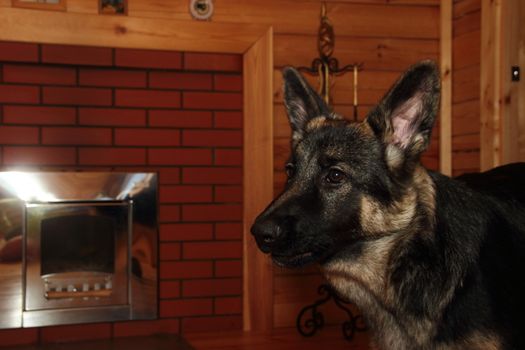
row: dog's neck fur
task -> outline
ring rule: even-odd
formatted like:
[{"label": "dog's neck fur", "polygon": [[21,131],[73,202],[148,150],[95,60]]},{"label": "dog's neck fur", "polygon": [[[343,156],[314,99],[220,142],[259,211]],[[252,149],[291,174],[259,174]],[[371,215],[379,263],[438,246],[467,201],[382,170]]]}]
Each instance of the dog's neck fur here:
[{"label": "dog's neck fur", "polygon": [[[398,302],[403,293],[402,283],[393,283],[394,265],[404,269],[402,258],[393,262],[393,257],[407,252],[410,241],[415,237],[426,237],[430,240],[435,239],[435,209],[436,205],[434,183],[428,173],[422,167],[416,169],[412,188],[407,188],[404,196],[399,201],[412,200],[418,209],[413,211],[411,220],[402,219],[404,226],[399,228],[394,232],[386,232],[353,245],[338,254],[322,266],[322,270],[329,282],[340,295],[354,302],[363,312],[375,336],[377,344],[381,349],[426,349],[438,332],[439,322],[456,289],[461,283],[463,276],[459,273],[452,277],[445,287],[444,296],[433,305],[432,310],[424,315],[417,315],[410,310],[405,309],[405,304]],[[497,341],[488,335],[483,342],[486,349],[498,349]],[[480,344],[480,334],[471,337],[477,337],[475,343]],[[450,349],[444,344],[442,349]],[[388,208],[382,208],[388,212]]]}]

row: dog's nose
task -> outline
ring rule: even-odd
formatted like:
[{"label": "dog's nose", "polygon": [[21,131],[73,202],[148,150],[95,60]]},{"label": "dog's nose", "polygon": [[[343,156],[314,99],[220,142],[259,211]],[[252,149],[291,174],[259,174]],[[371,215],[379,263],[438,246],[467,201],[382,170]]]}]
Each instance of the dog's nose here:
[{"label": "dog's nose", "polygon": [[282,234],[282,228],[274,222],[270,221],[256,221],[251,228],[251,231],[254,236],[259,247],[264,253],[269,253],[272,249]]}]

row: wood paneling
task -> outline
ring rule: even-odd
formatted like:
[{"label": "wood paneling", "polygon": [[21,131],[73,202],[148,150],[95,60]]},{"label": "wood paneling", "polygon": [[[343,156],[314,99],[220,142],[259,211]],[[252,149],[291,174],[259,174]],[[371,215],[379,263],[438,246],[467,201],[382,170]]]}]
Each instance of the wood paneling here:
[{"label": "wood paneling", "polygon": [[481,0],[461,0],[453,3],[453,46],[452,51],[453,55],[452,106],[452,174],[456,176],[465,172],[479,171],[480,107],[480,59],[481,35],[480,31],[481,23]]},{"label": "wood paneling", "polygon": [[481,123],[480,166],[481,170],[487,170],[501,164],[501,123],[502,119],[501,110],[501,85],[502,79],[501,75],[502,25],[502,3],[499,1],[482,0],[481,17],[482,22],[481,31],[480,96],[481,107],[480,111]]}]

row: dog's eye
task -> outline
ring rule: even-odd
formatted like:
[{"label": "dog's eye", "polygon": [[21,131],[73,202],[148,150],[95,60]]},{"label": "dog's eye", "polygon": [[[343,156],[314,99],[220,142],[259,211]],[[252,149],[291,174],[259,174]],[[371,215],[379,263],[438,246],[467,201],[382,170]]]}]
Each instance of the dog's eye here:
[{"label": "dog's eye", "polygon": [[342,171],[338,169],[334,168],[333,168],[331,169],[330,169],[326,177],[326,181],[329,183],[334,184],[338,184],[343,182],[346,178],[346,174]]},{"label": "dog's eye", "polygon": [[285,170],[288,178],[292,178],[294,176],[295,172],[295,165],[292,163],[288,163],[287,165],[286,163]]}]

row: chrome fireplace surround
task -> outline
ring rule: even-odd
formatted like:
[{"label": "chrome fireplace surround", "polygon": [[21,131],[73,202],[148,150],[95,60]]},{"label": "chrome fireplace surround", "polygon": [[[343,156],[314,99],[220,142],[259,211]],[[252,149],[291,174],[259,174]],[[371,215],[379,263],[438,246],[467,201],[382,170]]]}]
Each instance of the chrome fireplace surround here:
[{"label": "chrome fireplace surround", "polygon": [[0,328],[30,327],[63,324],[155,318],[157,314],[157,175],[151,173],[68,172],[0,172]]}]

